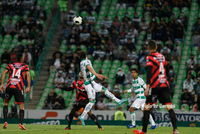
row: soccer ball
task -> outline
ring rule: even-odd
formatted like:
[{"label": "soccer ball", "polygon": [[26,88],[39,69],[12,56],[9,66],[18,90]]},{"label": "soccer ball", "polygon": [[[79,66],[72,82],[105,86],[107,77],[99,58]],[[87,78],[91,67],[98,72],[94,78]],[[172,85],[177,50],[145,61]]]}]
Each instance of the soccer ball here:
[{"label": "soccer ball", "polygon": [[75,25],[79,25],[82,24],[82,17],[78,16],[77,16],[73,18],[73,21]]}]

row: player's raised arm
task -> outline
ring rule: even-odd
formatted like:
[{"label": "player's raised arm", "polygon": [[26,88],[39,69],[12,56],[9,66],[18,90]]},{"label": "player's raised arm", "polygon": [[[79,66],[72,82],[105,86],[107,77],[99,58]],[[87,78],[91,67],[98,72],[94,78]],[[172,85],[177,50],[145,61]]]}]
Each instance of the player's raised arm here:
[{"label": "player's raised arm", "polygon": [[9,72],[7,71],[9,70],[5,69],[2,74],[1,83],[0,91],[3,92],[5,90],[4,85],[5,74]]},{"label": "player's raised arm", "polygon": [[89,65],[87,67],[91,73],[97,77],[101,80],[105,78],[105,79],[109,79],[105,76],[100,74],[97,74],[93,68]]},{"label": "player's raised arm", "polygon": [[30,91],[30,87],[31,81],[30,73],[31,72],[27,71],[26,72],[27,77],[28,87],[25,91],[25,93],[28,93]]}]

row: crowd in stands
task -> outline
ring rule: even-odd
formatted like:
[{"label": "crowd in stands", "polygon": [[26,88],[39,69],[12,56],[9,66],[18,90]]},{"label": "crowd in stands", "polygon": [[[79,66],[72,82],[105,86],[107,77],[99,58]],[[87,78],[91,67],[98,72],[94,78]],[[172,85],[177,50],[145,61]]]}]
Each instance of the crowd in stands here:
[{"label": "crowd in stands", "polygon": [[[7,63],[7,64],[11,61],[15,61],[16,59],[16,54],[19,53],[23,53],[24,63],[29,64],[29,66],[32,61],[32,65],[36,65],[38,59],[43,49],[43,47],[45,43],[43,35],[43,27],[42,22],[47,20],[46,12],[43,8],[42,6],[38,6],[36,1],[28,1],[20,0],[10,1],[0,0],[0,34],[1,38],[4,38],[4,40],[9,37],[8,42],[9,42],[7,47],[11,47],[8,45],[11,45],[14,47],[9,51],[6,48],[5,51],[2,55],[1,58],[1,63]],[[2,40],[0,40],[0,44]]]},{"label": "crowd in stands", "polygon": [[[75,2],[79,2],[79,15],[85,10],[89,15],[85,17],[82,25],[73,25],[73,17],[77,14],[76,11],[70,10],[65,22],[61,35],[61,42],[65,40],[66,42],[67,50],[63,53],[57,49],[53,56],[52,66],[57,69],[58,74],[56,74],[55,82],[54,83],[56,88],[57,83],[68,86],[72,80],[77,79],[76,75],[79,69],[78,51],[82,49],[81,46],[85,46],[89,57],[93,57],[93,60],[99,59],[100,60],[118,60],[129,66],[130,68],[134,66],[138,67],[140,74],[146,75],[146,57],[149,53],[147,46],[149,40],[156,40],[158,47],[157,51],[164,55],[168,63],[169,71],[167,75],[170,87],[170,92],[172,99],[174,94],[175,83],[177,76],[177,71],[171,63],[174,61],[178,64],[180,63],[182,47],[185,43],[184,38],[187,30],[188,24],[190,6],[191,0],[185,0],[181,1],[177,0],[146,0],[143,6],[143,10],[142,17],[136,10],[138,1],[126,0],[118,0],[116,7],[117,10],[122,8],[126,10],[124,17],[120,21],[119,16],[116,15],[112,21],[109,15],[106,15],[101,22],[101,25],[99,29],[95,29],[95,25],[97,20],[92,14],[94,11],[98,14],[101,8],[102,0],[78,0]],[[195,55],[191,55],[191,57],[187,62],[187,72],[186,79],[183,84],[183,93],[180,102],[180,107],[185,103],[189,104],[191,109],[194,107],[200,109],[199,97],[200,93],[200,54],[197,62]],[[108,83],[104,81],[98,81],[115,94],[118,98],[122,98],[122,93],[124,86],[131,83],[131,74],[129,71],[126,75],[121,68],[118,68],[115,79],[115,84],[112,86]],[[192,38],[191,49],[199,49],[200,43],[200,17],[194,25]],[[97,94],[96,109],[103,110],[107,109],[114,110],[114,103],[109,99],[109,103],[105,103],[105,96],[99,93]],[[145,31],[145,35],[142,41],[142,48],[138,50],[139,39],[139,34]],[[127,11],[130,7],[133,7],[135,11],[133,18]],[[134,97],[130,97],[129,105],[134,101]],[[180,11],[180,13],[173,12],[175,9]],[[76,50],[74,52],[72,46],[76,46]],[[99,73],[102,72],[101,68],[100,70],[95,70]],[[152,18],[149,20],[146,18]]]}]

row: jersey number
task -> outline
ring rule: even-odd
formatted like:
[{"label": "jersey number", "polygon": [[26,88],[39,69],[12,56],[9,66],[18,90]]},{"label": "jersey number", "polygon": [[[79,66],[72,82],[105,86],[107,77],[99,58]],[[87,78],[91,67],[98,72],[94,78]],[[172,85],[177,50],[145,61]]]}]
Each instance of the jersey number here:
[{"label": "jersey number", "polygon": [[15,69],[14,67],[12,77],[15,78],[19,79],[21,75],[20,76],[21,72],[21,68],[20,70],[19,68],[15,74]]},{"label": "jersey number", "polygon": [[160,62],[160,66],[159,70],[161,74],[159,75],[162,77],[164,77],[164,69],[163,62]]}]

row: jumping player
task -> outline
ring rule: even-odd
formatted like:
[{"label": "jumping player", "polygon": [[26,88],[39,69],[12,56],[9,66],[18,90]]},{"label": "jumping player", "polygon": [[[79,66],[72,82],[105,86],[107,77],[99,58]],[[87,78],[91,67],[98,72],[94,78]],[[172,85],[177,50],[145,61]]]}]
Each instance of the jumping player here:
[{"label": "jumping player", "polygon": [[148,47],[150,54],[146,59],[147,71],[147,86],[145,91],[144,94],[146,97],[146,101],[144,109],[143,123],[143,127],[142,130],[134,130],[132,131],[136,134],[146,134],[147,132],[147,128],[149,117],[150,110],[150,106],[156,102],[157,100],[158,99],[160,103],[164,104],[165,105],[167,110],[169,113],[171,120],[173,128],[173,134],[179,134],[178,130],[177,129],[176,119],[174,111],[172,108],[172,103],[170,97],[170,93],[169,84],[167,80],[166,74],[167,66],[167,61],[166,61],[164,56],[156,51],[157,47],[156,41],[153,40],[149,42]]},{"label": "jumping player", "polygon": [[[130,112],[132,122],[131,124],[126,127],[128,128],[135,128],[136,126],[135,119],[136,119],[134,110],[140,109],[142,111],[144,110],[144,106],[146,99],[146,97],[144,95],[144,89],[146,89],[146,84],[143,79],[138,76],[138,69],[135,68],[131,69],[131,74],[133,78],[132,83],[132,88],[128,90],[122,92],[125,93],[135,92],[137,98],[132,104],[129,110]],[[156,127],[156,125],[151,115],[150,116],[149,121],[151,124],[151,128],[149,129],[155,129]]]},{"label": "jumping player", "polygon": [[[75,112],[82,108],[86,108],[85,107],[89,101],[88,98],[87,93],[84,87],[84,79],[82,74],[80,71],[79,76],[79,80],[75,81],[74,80],[70,87],[63,87],[63,89],[60,85],[59,88],[61,88],[63,90],[67,91],[71,91],[75,89],[76,91],[76,101],[69,115],[69,119],[68,126],[64,129],[66,130],[70,130],[71,128],[71,123],[73,119]],[[103,129],[99,123],[95,115],[90,112],[92,111],[89,111],[88,114],[92,120],[93,120],[100,130],[102,130]]]},{"label": "jumping player", "polygon": [[[23,56],[20,54],[18,54],[17,57],[17,62],[13,62],[9,64],[8,65],[2,74],[1,87],[0,89],[2,93],[5,90],[4,106],[3,109],[4,120],[4,124],[3,128],[6,129],[8,126],[7,120],[8,108],[9,101],[10,101],[13,95],[14,95],[16,103],[19,104],[19,109],[20,109],[19,113],[19,117],[20,119],[18,128],[22,130],[26,130],[24,126],[22,125],[24,116],[24,91],[25,93],[29,92],[30,88],[30,83],[31,79],[30,76],[29,69],[28,65],[24,64],[23,61]],[[25,73],[27,76],[28,88],[23,91],[24,81],[25,77]],[[3,83],[4,85],[5,74],[8,73],[9,73],[9,80],[8,78],[6,89],[5,89]]]},{"label": "jumping player", "polygon": [[87,58],[86,52],[82,51],[81,50],[79,54],[81,62],[80,63],[80,68],[84,78],[85,89],[86,89],[89,100],[89,102],[86,106],[81,116],[77,117],[81,120],[83,126],[85,126],[84,119],[85,115],[90,111],[93,106],[95,102],[95,92],[101,92],[105,94],[108,98],[110,98],[115,101],[120,105],[124,103],[128,99],[122,100],[120,100],[117,98],[110,92],[104,87],[103,87],[99,84],[97,84],[94,80],[97,76],[100,80],[105,79],[109,79],[106,76],[99,74],[96,73],[92,66],[91,62]]}]

